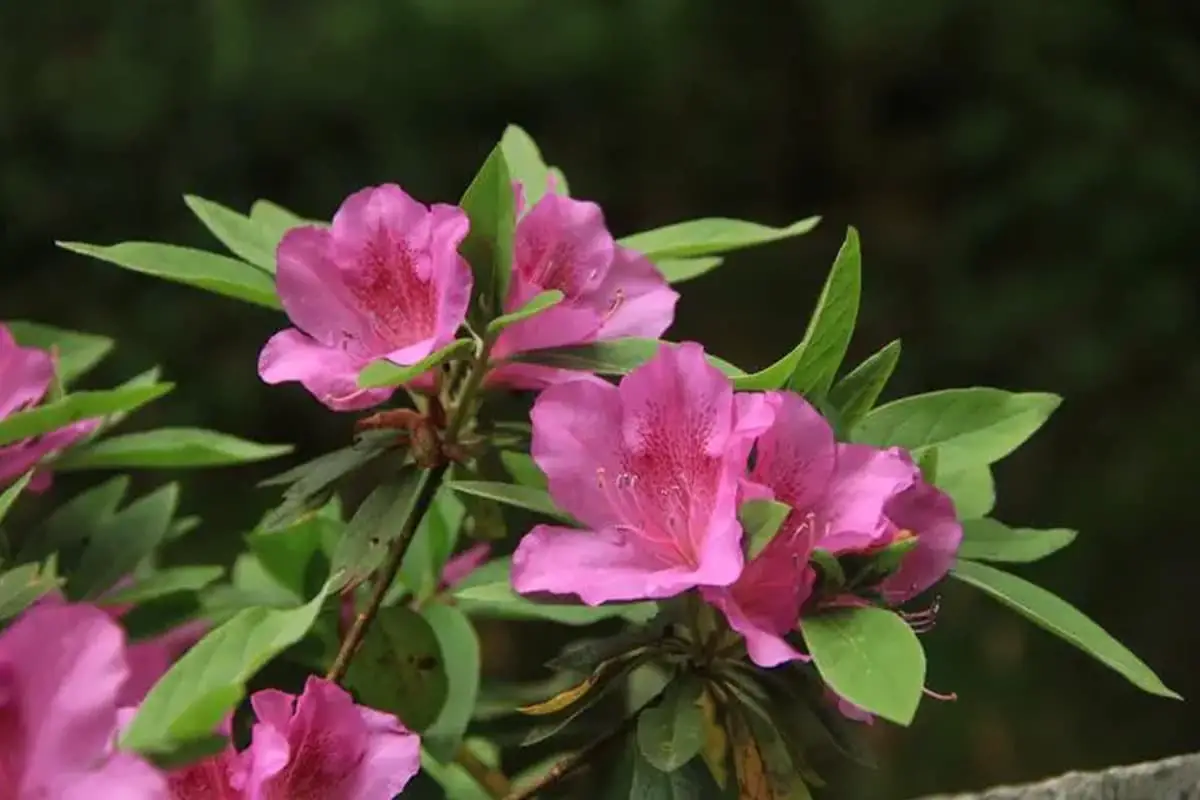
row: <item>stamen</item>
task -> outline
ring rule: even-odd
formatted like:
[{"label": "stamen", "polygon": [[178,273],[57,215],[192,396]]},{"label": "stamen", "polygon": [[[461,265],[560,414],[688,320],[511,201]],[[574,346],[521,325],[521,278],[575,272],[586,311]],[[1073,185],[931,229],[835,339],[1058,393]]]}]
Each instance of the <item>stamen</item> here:
[{"label": "stamen", "polygon": [[[625,301],[625,293],[623,288],[618,287],[615,291],[603,316],[603,321],[607,322],[618,311]],[[592,278],[596,274],[594,270]]]},{"label": "stamen", "polygon": [[912,612],[900,612],[902,617],[917,634],[926,633],[935,628],[938,614],[940,613],[940,595],[935,597],[930,607],[923,610]]},{"label": "stamen", "polygon": [[934,700],[950,702],[959,700],[957,694],[953,692],[945,694],[938,693],[926,687],[924,687],[922,691],[927,696]]}]

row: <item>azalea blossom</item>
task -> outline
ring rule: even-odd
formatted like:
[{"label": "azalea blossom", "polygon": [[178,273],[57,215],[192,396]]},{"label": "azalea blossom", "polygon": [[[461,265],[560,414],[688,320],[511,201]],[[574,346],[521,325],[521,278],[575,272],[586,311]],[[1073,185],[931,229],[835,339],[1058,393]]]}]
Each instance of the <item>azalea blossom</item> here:
[{"label": "azalea blossom", "polygon": [[118,697],[129,675],[122,629],[102,611],[91,606],[40,604],[29,609],[0,636],[0,796],[13,800],[120,798],[124,800],[162,800],[168,796],[165,780],[154,768],[133,754],[114,752],[113,745],[118,729]]},{"label": "azalea blossom", "polygon": [[897,570],[881,582],[879,588],[885,600],[892,605],[898,605],[927,590],[945,576],[953,564],[962,538],[962,529],[952,500],[943,492],[923,479],[914,464],[914,480],[911,486],[890,500],[885,509],[885,514],[890,524],[890,539],[911,536],[916,537],[916,545],[902,560]]},{"label": "azalea blossom", "polygon": [[[36,406],[44,399],[54,378],[54,366],[51,354],[45,350],[18,346],[7,326],[0,324],[0,420]],[[35,466],[50,454],[66,447],[95,430],[99,420],[85,420],[70,424],[37,437],[30,438],[0,447],[0,487],[7,485]],[[34,491],[46,489],[50,480],[49,472],[39,469],[28,487]]]},{"label": "azalea blossom", "polygon": [[359,389],[356,381],[361,370],[373,360],[386,359],[400,365],[412,365],[451,342],[464,320],[472,287],[471,271],[457,251],[470,226],[462,209],[439,203],[427,208],[393,184],[362,189],[344,201],[329,227],[305,226],[289,229],[278,246],[276,283],[281,302],[294,326],[278,333],[268,341],[259,358],[259,375],[269,384],[298,381],[325,405],[334,410],[358,410],[376,405],[390,398],[392,388]]},{"label": "azalea blossom", "polygon": [[[642,255],[617,244],[606,228],[601,209],[595,204],[548,192],[517,222],[514,241],[514,262],[504,311],[517,311],[542,291],[559,290],[565,295],[562,302],[504,330],[492,351],[497,360],[526,351],[625,337],[659,338],[672,323],[678,296],[655,266]],[[534,389],[587,375],[579,372],[528,364],[506,364],[489,375],[489,384]]]},{"label": "azalea blossom", "polygon": [[803,657],[784,637],[795,628],[802,606],[812,591],[816,574],[808,562],[817,544],[834,555],[863,550],[888,539],[895,530],[883,511],[890,500],[913,484],[914,476],[911,460],[897,450],[881,450],[864,445],[836,443],[831,427],[821,414],[798,394],[774,393],[769,399],[777,408],[773,426],[758,439],[754,466],[746,487],[746,496],[773,498],[792,508],[773,540],[749,563],[736,583],[727,589],[706,589],[703,596],[722,611],[731,627],[745,638],[749,656],[758,665],[768,667]]},{"label": "azalea blossom", "polygon": [[617,386],[601,382],[577,381],[552,386],[541,393],[532,410],[532,456],[547,477],[550,492],[557,505],[588,527],[588,531],[541,524],[524,537],[513,556],[512,581],[517,592],[575,595],[590,606],[609,601],[666,598],[700,586],[727,586],[735,581],[743,568],[742,531],[736,515],[739,485],[754,439],[771,425],[775,408],[763,394],[735,394],[729,379],[708,363],[701,345],[687,342],[676,347],[665,345],[653,359],[626,375]]},{"label": "azalea blossom", "polygon": [[299,698],[274,689],[257,692],[250,700],[256,718],[250,746],[239,754],[231,749],[170,774],[171,797],[177,800],[373,800],[391,800],[419,770],[420,738],[406,729],[396,717],[356,705],[350,695],[336,684],[311,676]]}]

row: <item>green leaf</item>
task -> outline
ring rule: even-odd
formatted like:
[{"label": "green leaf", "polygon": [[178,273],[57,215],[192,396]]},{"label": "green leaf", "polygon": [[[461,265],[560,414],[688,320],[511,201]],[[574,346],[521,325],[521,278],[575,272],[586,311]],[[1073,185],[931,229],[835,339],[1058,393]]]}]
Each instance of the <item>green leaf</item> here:
[{"label": "green leaf", "polygon": [[121,739],[121,748],[138,752],[161,750],[163,744],[184,742],[208,736],[244,696],[246,682],[269,661],[305,636],[325,601],[328,589],[324,589],[306,605],[286,610],[251,608],[240,612],[205,636],[176,662],[150,691]]},{"label": "green leaf", "polygon": [[814,662],[823,680],[842,697],[867,711],[902,725],[907,725],[912,721],[923,693],[926,665],[924,652],[916,635],[905,621],[893,612],[881,608],[863,607],[837,610],[801,618],[801,630]]},{"label": "green leaf", "polygon": [[502,557],[486,564],[452,590],[451,595],[459,607],[471,617],[546,620],[568,625],[590,625],[605,619],[619,617],[634,622],[646,622],[658,612],[654,603],[626,603],[595,606],[536,603],[514,592],[509,575],[512,560]]},{"label": "green leaf", "polygon": [[526,453],[506,450],[500,452],[499,457],[506,470],[517,484],[543,490],[548,489],[548,480],[531,456]]},{"label": "green leaf", "polygon": [[922,477],[928,483],[935,484],[937,475],[939,460],[939,450],[935,447],[925,450],[917,460]]},{"label": "green leaf", "polygon": [[832,387],[829,394],[829,400],[838,411],[840,419],[846,430],[852,430],[874,406],[894,371],[901,353],[901,341],[896,339],[861,363]]},{"label": "green leaf", "polygon": [[682,677],[670,684],[658,704],[644,710],[639,716],[637,726],[637,742],[642,754],[649,763],[662,772],[675,772],[700,753],[705,741],[704,714],[699,702],[705,686],[695,678]]},{"label": "green leaf", "polygon": [[402,583],[420,599],[426,598],[437,592],[443,567],[450,557],[457,542],[466,514],[466,509],[453,492],[443,485],[438,491],[430,508],[423,517],[403,559],[399,575]]},{"label": "green leaf", "polygon": [[59,246],[70,251],[111,263],[141,273],[180,283],[272,309],[282,309],[272,277],[252,265],[216,254],[172,245],[142,242],[127,242],[109,246],[103,246],[74,242],[57,242]]},{"label": "green leaf", "polygon": [[72,423],[138,408],[167,393],[173,388],[173,384],[165,383],[144,387],[134,387],[102,391],[82,391],[71,394],[62,399],[11,415],[0,421],[0,446],[56,430]]},{"label": "green leaf", "polygon": [[521,184],[524,195],[526,209],[532,208],[548,190],[550,170],[544,160],[537,145],[527,132],[515,125],[509,125],[505,129],[500,146],[509,170],[511,180]]},{"label": "green leaf", "polygon": [[549,739],[564,729],[615,689],[626,684],[627,678],[641,666],[648,663],[655,658],[655,652],[644,648],[607,661],[597,667],[590,676],[577,686],[572,687],[545,701],[518,709],[522,714],[535,715],[541,720],[537,726],[528,731],[521,741],[521,746],[529,746]]},{"label": "green leaf", "polygon": [[1061,402],[1058,396],[1041,393],[1014,393],[988,387],[946,390],[908,397],[883,405],[870,412],[854,432],[853,440],[878,446],[900,446],[918,455],[926,448],[938,446],[942,468],[951,471],[967,466],[989,465],[1008,455],[1038,430]]},{"label": "green leaf", "polygon": [[275,249],[278,242],[271,231],[252,219],[215,202],[191,195],[185,195],[184,200],[188,207],[216,238],[234,254],[245,261],[270,273],[275,274]]},{"label": "green leaf", "polygon": [[752,559],[761,553],[778,532],[792,509],[788,504],[770,500],[754,499],[743,502],[738,511],[738,516],[746,535],[747,558]]},{"label": "green leaf", "polygon": [[451,481],[446,484],[456,491],[468,495],[494,500],[500,503],[532,511],[568,523],[573,520],[555,505],[548,491],[527,486],[487,481]]},{"label": "green leaf", "polygon": [[67,586],[68,595],[74,599],[95,598],[134,570],[165,538],[177,506],[179,495],[179,485],[171,482],[132,503],[92,533],[78,563],[71,572]]},{"label": "green leaf", "polygon": [[78,494],[54,511],[43,523],[37,535],[31,536],[22,549],[19,557],[19,561],[35,561],[71,547],[86,538],[94,530],[100,529],[111,520],[128,489],[130,480],[127,476],[118,476]]},{"label": "green leaf", "polygon": [[860,301],[861,287],[861,254],[858,233],[853,227],[849,227],[843,244],[838,253],[823,289],[803,340],[801,355],[790,377],[789,389],[807,395],[821,396],[831,387],[843,360],[855,328]]},{"label": "green leaf", "polygon": [[974,465],[951,471],[940,468],[934,484],[948,495],[954,503],[957,515],[961,521],[983,517],[994,508],[996,499],[994,481],[990,468],[986,465]]},{"label": "green leaf", "polygon": [[176,745],[170,745],[159,751],[148,752],[144,754],[149,761],[160,770],[169,771],[194,764],[208,757],[217,755],[226,749],[230,743],[227,737],[219,734],[212,734]]},{"label": "green leaf", "polygon": [[423,734],[439,716],[448,698],[449,684],[444,655],[437,635],[427,619],[405,605],[382,608],[368,631],[358,652],[347,671],[346,682],[363,705],[396,714],[410,730]]},{"label": "green leaf", "polygon": [[448,684],[446,702],[437,718],[422,735],[422,744],[434,757],[443,762],[453,761],[472,717],[480,686],[480,643],[471,622],[460,609],[436,602],[424,608],[422,613],[436,636],[446,665],[446,676]]},{"label": "green leaf", "polygon": [[384,359],[374,361],[367,365],[360,373],[357,380],[359,388],[375,388],[399,386],[409,382],[426,372],[448,361],[461,359],[474,351],[475,343],[470,339],[458,339],[431,354],[413,365],[403,366]]},{"label": "green leaf", "polygon": [[23,492],[33,477],[34,471],[30,470],[22,475],[3,491],[0,495],[0,521],[4,521],[3,520],[19,495]]},{"label": "green leaf", "polygon": [[816,566],[820,573],[823,589],[839,590],[847,584],[846,576],[837,557],[826,551],[818,548],[813,550],[810,557],[812,564]]},{"label": "green leaf", "polygon": [[502,144],[498,144],[491,152],[463,196],[460,205],[470,219],[470,231],[459,249],[471,266],[474,276],[472,315],[477,331],[498,315],[506,298],[513,257],[513,239],[516,221],[515,199],[508,166],[505,160]]},{"label": "green leaf", "polygon": [[137,580],[129,587],[106,594],[103,598],[104,605],[139,604],[173,594],[199,591],[221,578],[225,571],[223,567],[198,565],[172,568],[156,572]]},{"label": "green leaf", "polygon": [[1046,630],[1058,636],[1122,675],[1136,686],[1149,693],[1173,699],[1182,699],[1179,695],[1164,685],[1148,666],[1096,624],[1067,602],[1047,591],[1018,577],[987,565],[961,559],[951,571],[952,576],[984,592]]},{"label": "green leaf", "polygon": [[247,544],[263,570],[280,585],[290,590],[297,599],[309,596],[314,588],[325,581],[330,571],[330,565],[323,549],[323,540],[333,529],[336,533],[343,527],[340,522],[318,514],[312,514],[283,529],[255,530],[247,536]]},{"label": "green leaf", "polygon": [[704,257],[700,258],[665,258],[655,262],[656,266],[670,284],[681,283],[699,277],[720,266],[725,260],[721,257]]},{"label": "green leaf", "polygon": [[382,564],[388,547],[392,540],[399,535],[422,485],[429,479],[429,471],[406,469],[382,482],[364,499],[348,523],[332,559],[333,588],[337,590],[361,581]]},{"label": "green leaf", "polygon": [[1033,562],[1063,549],[1075,539],[1077,532],[1069,529],[1013,529],[996,520],[989,518],[970,519],[963,523],[963,536],[958,552],[959,558],[1006,562]]},{"label": "green leaf", "polygon": [[13,321],[6,323],[17,343],[23,346],[46,350],[56,350],[58,374],[64,383],[68,383],[87,373],[112,351],[115,342],[108,337],[62,329],[28,321]]},{"label": "green leaf", "polygon": [[[588,344],[538,350],[515,354],[512,360],[568,369],[612,375],[623,375],[644,364],[655,356],[663,345],[675,346],[675,343],[645,338],[629,337]],[[741,369],[712,355],[707,356],[708,361],[725,375],[731,377],[737,386],[739,380],[746,380],[752,383],[762,383],[774,378],[785,369],[779,365],[789,363],[790,354],[776,364],[752,375],[748,375]],[[750,389],[749,385],[737,388]]]},{"label": "green leaf", "polygon": [[57,576],[55,566],[52,559],[45,565],[35,563],[23,564],[0,574],[0,622],[16,616],[41,597],[58,588],[63,580]]},{"label": "green leaf", "polygon": [[138,468],[168,469],[221,466],[254,462],[278,457],[292,451],[292,445],[271,445],[254,443],[226,434],[195,428],[163,428],[154,430],[112,437],[69,451],[56,462],[56,470]]},{"label": "green leaf", "polygon": [[613,799],[630,800],[713,800],[723,796],[701,759],[696,758],[674,771],[665,772],[658,769],[646,759],[635,742],[631,746],[633,753],[627,757],[633,762],[625,766],[626,776],[617,778],[617,782],[605,796]]},{"label": "green leaf", "polygon": [[807,233],[818,224],[820,217],[811,217],[782,228],[776,228],[752,222],[721,218],[699,219],[675,224],[625,237],[619,241],[621,245],[642,253],[653,260],[660,258],[711,255],[764,244]]},{"label": "green leaf", "polygon": [[285,208],[268,200],[260,199],[253,204],[250,211],[250,220],[262,228],[264,237],[272,243],[272,252],[276,249],[286,232],[292,228],[313,223]]},{"label": "green leaf", "polygon": [[534,316],[562,302],[565,296],[560,290],[547,290],[539,293],[529,300],[526,304],[516,311],[497,317],[487,325],[486,331],[489,336],[495,336],[508,327],[519,322]]}]

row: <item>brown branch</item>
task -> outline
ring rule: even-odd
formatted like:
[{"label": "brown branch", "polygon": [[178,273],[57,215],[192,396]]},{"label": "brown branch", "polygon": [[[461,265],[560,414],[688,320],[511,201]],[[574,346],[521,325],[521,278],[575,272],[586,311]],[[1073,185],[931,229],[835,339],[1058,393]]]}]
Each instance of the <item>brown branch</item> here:
[{"label": "brown branch", "polygon": [[[532,785],[510,793],[502,800],[530,800],[551,789],[607,747],[623,737],[635,728],[641,709],[624,719],[620,725],[591,742],[580,750],[565,757],[557,763],[539,780]],[[658,700],[656,695],[647,705]]]},{"label": "brown branch", "polygon": [[464,745],[459,747],[455,757],[455,762],[460,766],[493,798],[500,800],[508,795],[511,790],[511,783],[505,774],[499,770],[490,767],[479,759],[469,748]]}]

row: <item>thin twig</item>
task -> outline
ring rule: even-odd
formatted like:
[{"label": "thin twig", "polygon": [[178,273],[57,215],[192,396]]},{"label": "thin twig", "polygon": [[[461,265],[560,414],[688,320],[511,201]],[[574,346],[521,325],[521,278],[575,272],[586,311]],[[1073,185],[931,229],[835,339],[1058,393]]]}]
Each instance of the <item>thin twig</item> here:
[{"label": "thin twig", "polygon": [[505,774],[501,771],[490,767],[482,761],[467,747],[463,744],[455,754],[455,762],[460,766],[495,800],[500,800],[508,795],[511,790],[511,783]]}]

